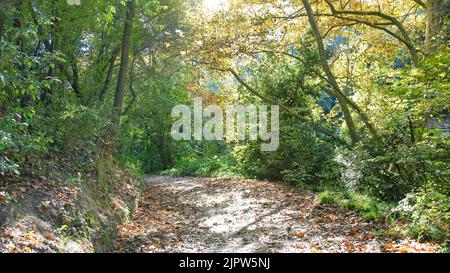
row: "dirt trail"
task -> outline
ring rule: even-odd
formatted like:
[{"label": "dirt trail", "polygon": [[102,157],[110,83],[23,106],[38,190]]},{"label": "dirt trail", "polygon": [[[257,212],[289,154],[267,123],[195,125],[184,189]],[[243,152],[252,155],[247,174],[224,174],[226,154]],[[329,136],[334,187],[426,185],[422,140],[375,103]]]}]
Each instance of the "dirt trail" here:
[{"label": "dirt trail", "polygon": [[[429,250],[426,246],[410,241],[394,242],[379,238],[375,235],[380,226],[363,220],[355,212],[344,212],[335,207],[318,205],[314,194],[298,190],[294,187],[286,184],[260,181],[201,178],[169,177],[147,177],[144,197],[139,209],[135,214],[133,222],[119,228],[118,252],[217,252],[221,253],[232,252],[254,253],[261,252],[360,252],[405,251],[411,252]],[[408,248],[402,247],[407,244]]]}]

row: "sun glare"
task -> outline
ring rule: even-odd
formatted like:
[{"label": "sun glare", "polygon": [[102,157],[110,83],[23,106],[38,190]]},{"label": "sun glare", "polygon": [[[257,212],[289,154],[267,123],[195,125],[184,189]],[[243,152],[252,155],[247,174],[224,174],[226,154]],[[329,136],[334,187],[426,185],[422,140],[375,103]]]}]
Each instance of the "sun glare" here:
[{"label": "sun glare", "polygon": [[203,5],[206,11],[211,12],[215,12],[219,10],[225,9],[227,7],[228,1],[226,0],[203,0]]}]

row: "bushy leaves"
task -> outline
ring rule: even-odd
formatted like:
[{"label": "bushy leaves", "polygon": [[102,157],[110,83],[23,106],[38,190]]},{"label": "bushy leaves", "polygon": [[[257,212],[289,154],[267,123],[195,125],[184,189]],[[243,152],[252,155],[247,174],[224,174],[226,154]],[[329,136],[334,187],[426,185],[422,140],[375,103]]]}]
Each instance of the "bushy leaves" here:
[{"label": "bushy leaves", "polygon": [[402,200],[394,211],[395,212],[400,212],[403,218],[409,220],[409,228],[415,237],[419,238],[432,239],[444,241],[449,236],[450,210],[449,204],[450,200],[448,194],[443,194],[433,190],[426,190],[409,194]]},{"label": "bushy leaves", "polygon": [[22,172],[30,172],[34,171],[27,167],[34,164],[39,160],[40,156],[48,151],[48,146],[51,140],[45,136],[45,133],[38,128],[33,130],[35,123],[35,118],[33,114],[30,110],[20,109],[15,109],[18,111],[14,114],[10,114],[5,117],[0,118],[0,175],[18,175]]}]

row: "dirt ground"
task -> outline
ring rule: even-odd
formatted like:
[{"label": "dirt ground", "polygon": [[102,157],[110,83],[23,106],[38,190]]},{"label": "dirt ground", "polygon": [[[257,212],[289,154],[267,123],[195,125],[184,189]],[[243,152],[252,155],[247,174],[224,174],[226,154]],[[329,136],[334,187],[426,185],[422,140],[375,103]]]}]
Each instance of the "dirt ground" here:
[{"label": "dirt ground", "polygon": [[213,252],[224,253],[234,252],[245,253],[253,253],[292,252],[296,253],[337,252],[435,252],[439,248],[432,244],[422,244],[409,239],[393,240],[377,236],[377,231],[383,228],[382,224],[365,221],[355,212],[346,212],[336,207],[327,205],[319,205],[315,194],[300,190],[288,184],[277,182],[204,178],[166,177],[151,176],[147,178],[144,196],[139,209],[134,215],[133,222],[119,227],[119,238],[117,252],[140,252],[153,253],[166,252],[187,253],[196,252],[209,253]]}]

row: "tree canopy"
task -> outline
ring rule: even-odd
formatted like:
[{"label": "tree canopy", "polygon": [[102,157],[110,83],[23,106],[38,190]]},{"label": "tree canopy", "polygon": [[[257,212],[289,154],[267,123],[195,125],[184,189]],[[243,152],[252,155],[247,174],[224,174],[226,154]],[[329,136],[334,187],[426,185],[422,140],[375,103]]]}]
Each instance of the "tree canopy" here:
[{"label": "tree canopy", "polygon": [[[52,158],[68,157],[76,168],[94,168],[101,158],[112,158],[137,173],[162,173],[172,175],[243,177],[286,181],[316,191],[340,191],[344,189],[363,194],[397,209],[394,215],[408,219],[412,234],[442,241],[448,236],[449,211],[448,206],[449,182],[450,84],[449,18],[450,2],[446,0],[210,0],[199,1],[189,0],[81,0],[79,6],[64,0],[8,0],[0,2],[0,178],[6,182],[35,175],[44,177]],[[260,151],[261,140],[177,141],[171,137],[171,128],[176,119],[171,115],[173,107],[180,104],[192,105],[194,97],[203,97],[203,105],[278,105],[280,109],[280,148],[274,152]],[[414,213],[404,208],[405,202],[414,207]]]}]

